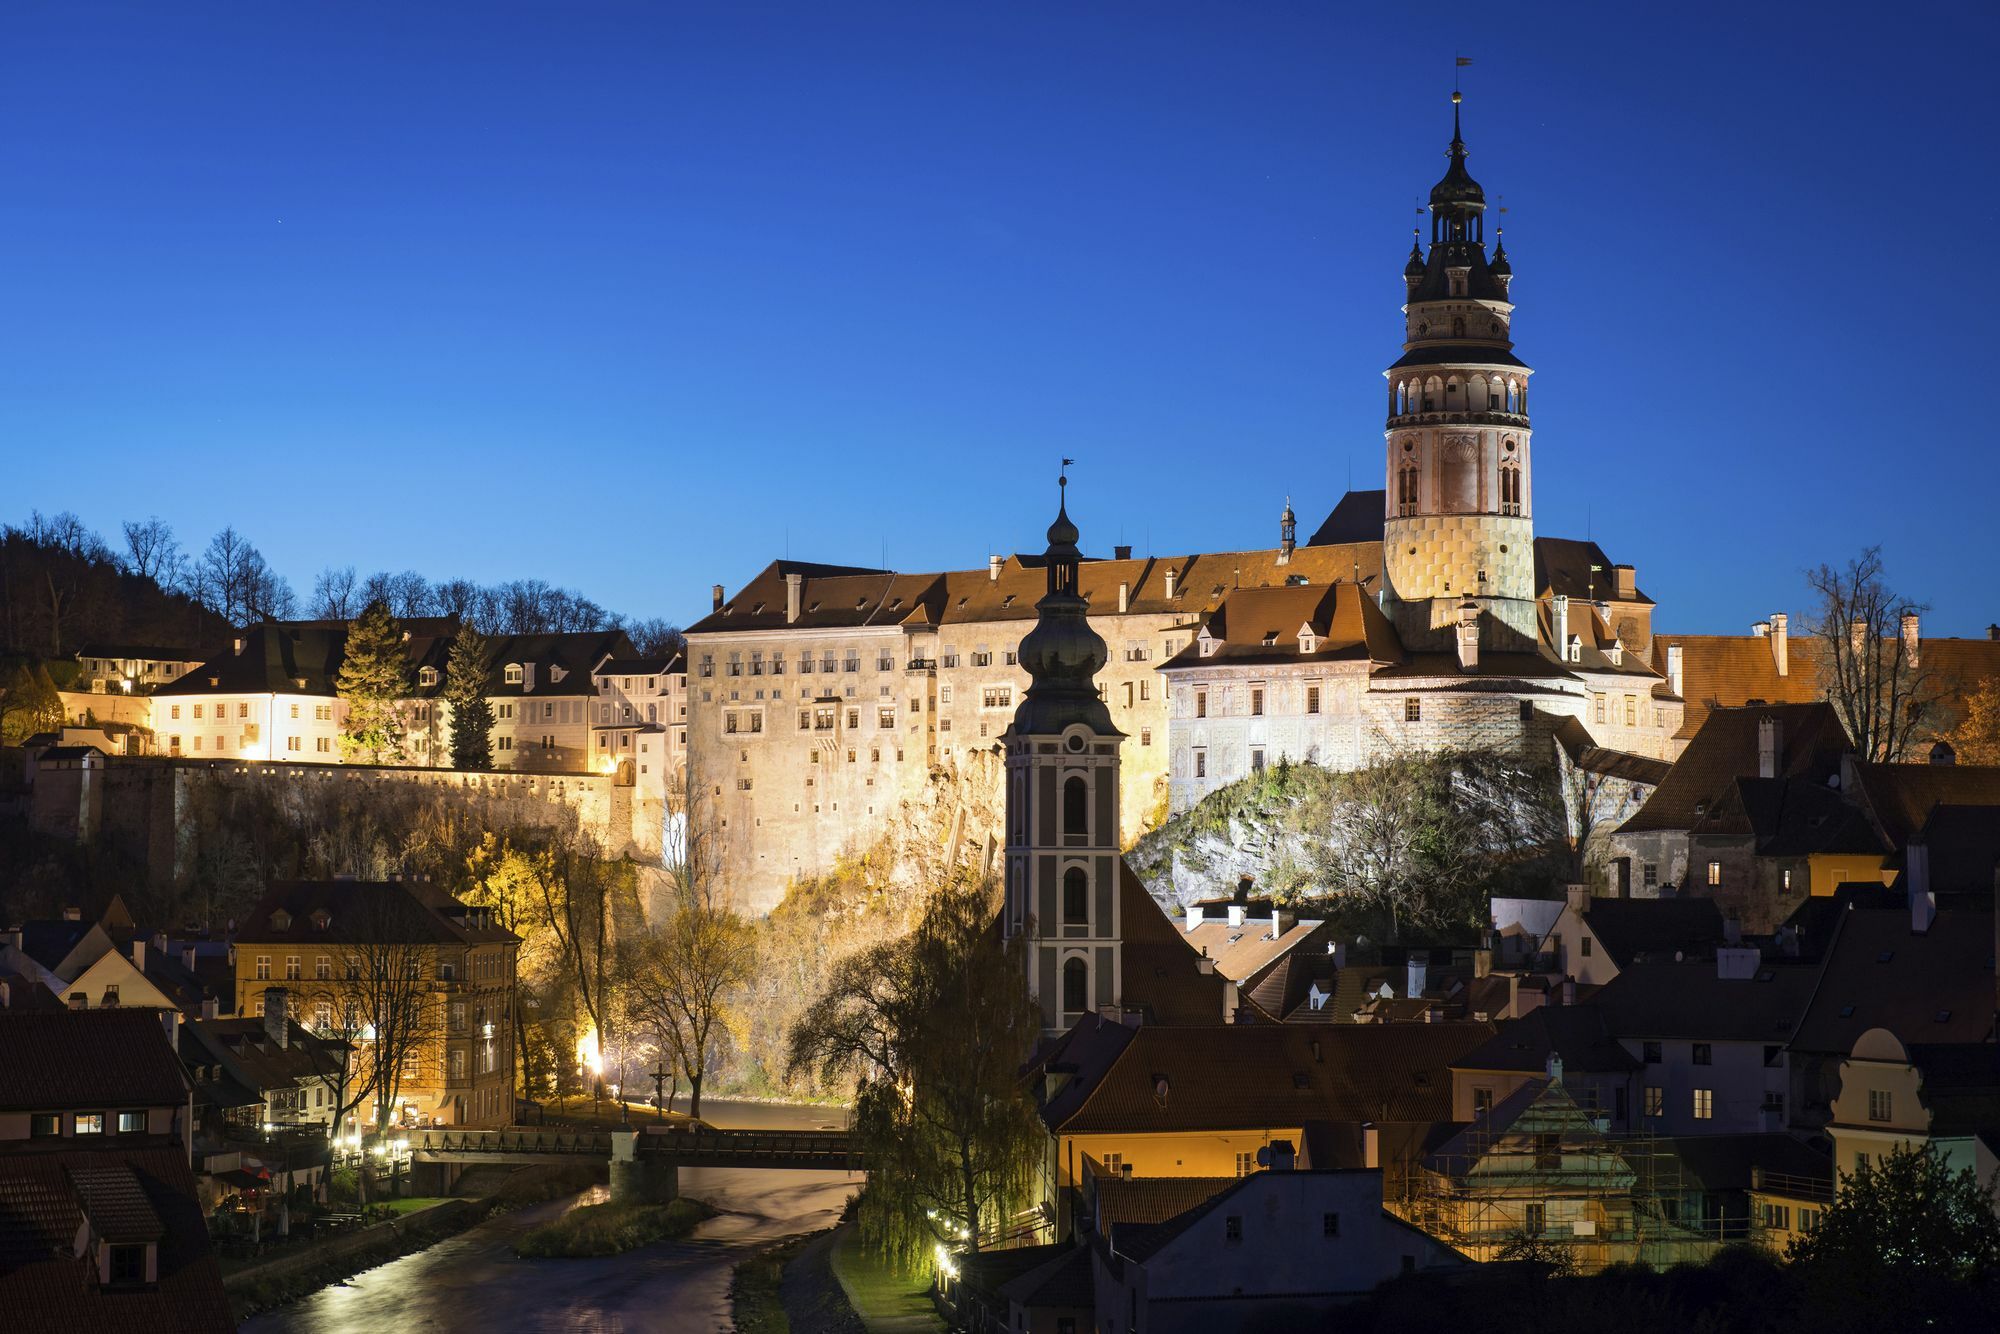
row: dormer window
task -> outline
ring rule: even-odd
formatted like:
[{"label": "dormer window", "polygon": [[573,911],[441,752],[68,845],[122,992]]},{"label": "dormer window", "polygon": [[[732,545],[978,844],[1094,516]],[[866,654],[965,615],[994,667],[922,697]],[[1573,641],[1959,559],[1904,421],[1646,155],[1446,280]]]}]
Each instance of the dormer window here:
[{"label": "dormer window", "polygon": [[1573,634],[1568,637],[1566,657],[1570,663],[1581,663],[1582,643],[1580,636]]},{"label": "dormer window", "polygon": [[1197,638],[1200,657],[1206,658],[1213,656],[1219,647],[1220,641],[1213,636],[1205,626]]},{"label": "dormer window", "polygon": [[270,919],[272,929],[278,931],[284,931],[288,930],[293,919],[287,910],[280,908],[272,913]]},{"label": "dormer window", "polygon": [[425,687],[434,686],[438,683],[439,675],[437,669],[431,666],[424,666],[419,669],[417,676],[418,684]]},{"label": "dormer window", "polygon": [[517,663],[510,663],[505,667],[504,678],[506,683],[515,685],[522,684],[524,674],[522,665]]},{"label": "dormer window", "polygon": [[326,931],[330,926],[330,914],[326,909],[320,908],[313,912],[310,919],[313,928],[318,931]]}]

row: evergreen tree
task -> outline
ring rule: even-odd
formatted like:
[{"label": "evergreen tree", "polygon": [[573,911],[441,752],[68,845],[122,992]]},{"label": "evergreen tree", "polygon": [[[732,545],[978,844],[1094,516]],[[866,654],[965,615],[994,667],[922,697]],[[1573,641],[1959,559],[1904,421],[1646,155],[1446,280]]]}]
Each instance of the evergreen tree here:
[{"label": "evergreen tree", "polygon": [[462,624],[449,653],[443,698],[450,707],[451,729],[450,754],[453,769],[489,771],[493,766],[490,734],[494,717],[485,692],[489,666],[489,643],[471,623]]},{"label": "evergreen tree", "polygon": [[410,692],[402,629],[383,602],[373,601],[349,629],[343,662],[336,680],[337,693],[347,706],[340,742],[347,755],[376,763],[396,763],[404,758],[401,741],[403,730],[398,705]]}]

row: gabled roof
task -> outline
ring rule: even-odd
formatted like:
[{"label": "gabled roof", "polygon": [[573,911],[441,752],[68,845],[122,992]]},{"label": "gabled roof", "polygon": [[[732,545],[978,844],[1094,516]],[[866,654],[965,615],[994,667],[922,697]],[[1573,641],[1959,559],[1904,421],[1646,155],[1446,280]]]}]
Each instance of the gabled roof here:
[{"label": "gabled roof", "polygon": [[[456,945],[519,941],[513,933],[497,925],[483,924],[478,912],[422,880],[377,882],[338,880],[282,882],[273,885],[240,924],[238,947],[257,945],[361,944],[379,940]],[[314,919],[323,912],[324,927]]]},{"label": "gabled roof", "polygon": [[1993,1029],[1995,985],[1993,912],[1987,909],[1942,908],[1926,932],[1915,933],[1908,908],[1852,910],[1838,914],[1833,938],[1827,949],[1818,987],[1790,1045],[1798,1051],[1845,1056],[1868,1028],[1884,1027],[1906,1044],[1984,1042]]},{"label": "gabled roof", "polygon": [[1205,1029],[1141,1025],[1071,1112],[1050,1126],[1058,1134],[1256,1129],[1300,1125],[1313,1120],[1429,1123],[1451,1119],[1449,1063],[1494,1034],[1492,1024],[1469,1022],[1317,1026],[1252,1024]]},{"label": "gabled roof", "polygon": [[1823,783],[1839,771],[1840,760],[1852,745],[1833,708],[1823,702],[1713,709],[1665,778],[1619,832],[1689,831],[1734,780],[1759,773],[1759,723],[1768,717],[1779,723],[1779,775]]},{"label": "gabled roof", "polygon": [[1452,1062],[1452,1069],[1538,1074],[1546,1070],[1550,1054],[1560,1055],[1566,1073],[1628,1073],[1640,1066],[1606,1028],[1603,1012],[1594,1005],[1539,1006],[1518,1019],[1503,1022],[1494,1037]]},{"label": "gabled roof", "polygon": [[[1215,643],[1212,652],[1204,656],[1200,639],[1191,642],[1164,665],[1162,671],[1260,663],[1306,663],[1350,661],[1366,664],[1403,662],[1406,656],[1392,624],[1370,596],[1356,584],[1342,581],[1326,585],[1298,585],[1237,589],[1226,594],[1205,625],[1204,636]],[[1302,650],[1301,632],[1309,629],[1314,637],[1312,651]]]},{"label": "gabled roof", "polygon": [[1332,935],[1328,923],[1318,920],[1293,921],[1282,934],[1272,935],[1273,920],[1268,912],[1260,917],[1246,917],[1242,926],[1231,927],[1226,918],[1206,920],[1192,930],[1183,930],[1183,936],[1191,946],[1213,958],[1218,973],[1255,993],[1255,980],[1294,952],[1315,950],[1325,958],[1325,942]]},{"label": "gabled roof", "polygon": [[1740,777],[1731,782],[1693,826],[1692,835],[1702,843],[1749,842],[1761,857],[1801,857],[1819,853],[1882,854],[1886,849],[1863,813],[1839,792],[1812,778],[1772,778]]},{"label": "gabled roof", "polygon": [[[1929,888],[1938,893],[1990,894],[1994,888],[1996,864],[2000,862],[2000,805],[1971,805],[1939,804],[1932,809],[1922,829],[1909,841],[1912,845],[1920,843],[1927,851]],[[1902,863],[1908,868],[1907,844]]]},{"label": "gabled roof", "polygon": [[1139,1177],[1105,1176],[1096,1179],[1096,1225],[1101,1232],[1118,1224],[1164,1222],[1197,1207],[1236,1185],[1238,1177]]},{"label": "gabled roof", "polygon": [[1851,763],[1845,771],[1862,803],[1890,847],[1900,850],[1927,821],[1937,805],[1982,806],[2000,805],[2000,766]]},{"label": "gabled roof", "polygon": [[[1572,599],[1572,603],[1610,600],[1615,597],[1617,576],[1613,564],[1600,546],[1593,541],[1538,536],[1534,543],[1535,564],[1534,577],[1538,597],[1547,598],[1560,594]],[[1635,589],[1636,596],[1626,601],[1652,606],[1652,599]]]},{"label": "gabled roof", "polygon": [[[632,655],[633,647],[623,630],[507,636],[490,641],[486,692],[489,696],[533,699],[587,697],[597,693],[591,670],[606,659]],[[525,670],[519,682],[507,681],[508,666],[533,664],[532,682]],[[442,691],[444,663],[440,662],[440,679],[435,689]],[[553,668],[561,668],[562,680],[556,680]]]},{"label": "gabled roof", "polygon": [[189,1085],[155,1011],[113,1009],[0,1011],[0,1110],[28,1111],[178,1105],[186,1101]]},{"label": "gabled roof", "polygon": [[1636,961],[1672,959],[1676,952],[1690,955],[1709,952],[1726,938],[1722,916],[1714,900],[1706,898],[1673,898],[1639,899],[1593,898],[1582,914],[1584,924],[1614,963],[1622,968]]},{"label": "gabled roof", "polygon": [[[185,1152],[180,1146],[139,1147],[110,1146],[0,1156],[0,1323],[21,1330],[87,1330],[94,1334],[223,1334],[236,1328],[208,1237]],[[158,1282],[130,1292],[98,1285],[88,1264],[74,1256],[75,1241],[86,1223],[111,1241],[157,1242]]]},{"label": "gabled roof", "polygon": [[1386,490],[1350,490],[1342,496],[1328,516],[1309,538],[1306,545],[1313,546],[1364,543],[1379,543],[1384,539],[1386,510]]}]

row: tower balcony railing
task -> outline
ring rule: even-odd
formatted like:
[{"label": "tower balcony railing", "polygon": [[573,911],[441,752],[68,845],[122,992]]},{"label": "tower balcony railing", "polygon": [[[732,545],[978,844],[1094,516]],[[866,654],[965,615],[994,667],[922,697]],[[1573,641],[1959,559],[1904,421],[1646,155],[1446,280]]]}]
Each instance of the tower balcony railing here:
[{"label": "tower balcony railing", "polygon": [[1448,409],[1415,412],[1389,416],[1387,424],[1391,428],[1436,424],[1476,424],[1529,429],[1529,419],[1526,414],[1487,410],[1475,411]]},{"label": "tower balcony railing", "polygon": [[935,673],[938,664],[936,658],[918,657],[911,657],[906,664],[906,671],[913,673]]}]

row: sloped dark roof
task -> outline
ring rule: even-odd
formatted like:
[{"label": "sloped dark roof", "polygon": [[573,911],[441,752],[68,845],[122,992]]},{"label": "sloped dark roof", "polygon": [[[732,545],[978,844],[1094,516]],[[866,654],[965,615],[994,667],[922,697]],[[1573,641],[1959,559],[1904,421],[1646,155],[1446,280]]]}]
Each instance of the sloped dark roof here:
[{"label": "sloped dark roof", "polygon": [[[1122,940],[1122,1005],[1145,1010],[1148,1023],[1192,1026],[1225,1024],[1223,1007],[1228,981],[1217,972],[1201,972],[1199,955],[1176,924],[1170,920],[1121,857],[1118,862]],[[1262,1018],[1266,1018],[1248,996],[1239,995],[1239,1005]]]},{"label": "sloped dark roof", "polygon": [[[1910,842],[1927,848],[1930,888],[1939,893],[1991,893],[1994,887],[1996,863],[2000,863],[2000,805],[1970,805],[1940,804],[1932,809],[1921,831]],[[1906,847],[1902,862],[1907,867],[1908,851]]]},{"label": "sloped dark roof", "polygon": [[1901,849],[1924,824],[1938,805],[2000,806],[2000,766],[1852,763],[1847,771],[1858,787],[1858,795],[1891,848]]},{"label": "sloped dark roof", "polygon": [[1721,978],[1713,961],[1639,963],[1627,967],[1594,994],[1590,1004],[1602,1013],[1606,1031],[1620,1038],[1683,1038],[1698,1041],[1733,1041],[1784,1044],[1793,1037],[1811,1002],[1820,977],[1818,966],[1767,960],[1749,979]]},{"label": "sloped dark roof", "polygon": [[52,1110],[179,1105],[186,1101],[189,1085],[155,1011],[102,1008],[85,1010],[0,1012],[0,1110]]},{"label": "sloped dark roof", "polygon": [[[1600,545],[1593,541],[1539,536],[1534,541],[1535,568],[1534,576],[1538,596],[1565,595],[1574,601],[1611,600],[1617,591],[1615,567]],[[1636,589],[1636,598],[1618,600],[1650,605],[1654,601]]]},{"label": "sloped dark roof", "polygon": [[1838,772],[1841,758],[1852,746],[1832,707],[1821,702],[1713,709],[1678,760],[1642,806],[1619,830],[1623,833],[1693,830],[1697,821],[1736,779],[1759,775],[1758,728],[1764,718],[1776,719],[1780,729],[1779,776],[1823,782]]},{"label": "sloped dark roof", "polygon": [[1386,490],[1350,490],[1342,496],[1328,516],[1309,538],[1306,545],[1314,547],[1350,543],[1380,543],[1384,538],[1386,509]]},{"label": "sloped dark roof", "polygon": [[1706,952],[1725,939],[1722,914],[1713,900],[1702,898],[1619,899],[1595,897],[1583,914],[1584,923],[1610,958],[1621,968],[1641,959],[1672,959],[1677,951],[1688,955]]},{"label": "sloped dark roof", "polygon": [[1984,1042],[1992,1031],[1994,1014],[1994,918],[1990,909],[1941,909],[1927,932],[1915,933],[1908,908],[1854,909],[1838,915],[1817,990],[1791,1045],[1797,1051],[1845,1056],[1868,1028],[1886,1028],[1906,1044]]},{"label": "sloped dark roof", "polygon": [[1452,1062],[1453,1070],[1504,1071],[1537,1074],[1546,1070],[1549,1055],[1560,1055],[1566,1073],[1628,1073],[1640,1066],[1606,1028],[1603,1012],[1594,1005],[1539,1006],[1518,1019],[1503,1022],[1494,1037]]},{"label": "sloped dark roof", "polygon": [[[440,889],[422,881],[375,882],[339,880],[281,882],[273,885],[242,922],[238,934],[239,947],[268,944],[357,944],[386,940],[402,943],[464,944],[518,941],[518,937],[498,925],[478,925],[472,911]],[[326,927],[316,927],[313,918],[320,910],[326,912]]]},{"label": "sloped dark roof", "polygon": [[[19,1330],[72,1330],[103,1334],[225,1334],[235,1328],[183,1148],[175,1145],[140,1148],[112,1146],[0,1156],[0,1317],[0,1324]],[[89,1264],[73,1256],[74,1241],[86,1219],[112,1240],[157,1241],[158,1281],[138,1290],[100,1287]]]},{"label": "sloped dark roof", "polygon": [[1740,777],[1728,785],[1705,813],[1698,817],[1691,833],[1699,842],[1750,842],[1760,856],[1797,857],[1818,853],[1854,853],[1879,855],[1886,850],[1864,814],[1837,791],[1811,778],[1774,778]]},{"label": "sloped dark roof", "polygon": [[1098,1177],[1096,1187],[1097,1210],[1096,1222],[1100,1231],[1118,1224],[1164,1222],[1200,1205],[1234,1186],[1238,1177],[1137,1177]]},{"label": "sloped dark roof", "polygon": [[1822,1182],[1831,1190],[1835,1176],[1830,1154],[1786,1133],[1736,1133],[1663,1138],[1659,1143],[1678,1159],[1682,1167],[1705,1191],[1750,1190],[1755,1170]]}]

